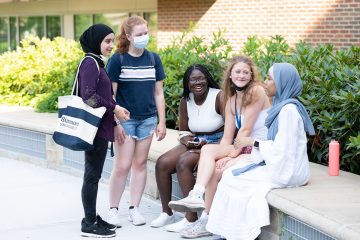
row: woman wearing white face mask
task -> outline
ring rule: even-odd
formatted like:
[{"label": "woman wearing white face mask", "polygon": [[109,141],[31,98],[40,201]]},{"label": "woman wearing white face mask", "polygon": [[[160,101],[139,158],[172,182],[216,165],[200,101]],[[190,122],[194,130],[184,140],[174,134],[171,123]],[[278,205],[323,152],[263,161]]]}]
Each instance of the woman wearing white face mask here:
[{"label": "woman wearing white face mask", "polygon": [[[135,225],[141,225],[145,224],[145,219],[140,215],[139,206],[141,198],[145,185],[147,173],[147,169],[146,165],[153,134],[155,132],[159,142],[166,136],[165,115],[165,104],[163,92],[163,80],[166,78],[160,57],[156,54],[145,49],[149,39],[147,26],[147,22],[142,18],[138,16],[133,16],[124,21],[121,28],[121,34],[116,37],[117,45],[116,53],[109,59],[106,69],[111,79],[114,92],[114,97],[121,107],[126,108],[130,113],[130,120],[124,123],[123,119],[115,119],[114,166],[111,174],[109,186],[109,197],[110,209],[108,213],[108,221],[120,228],[121,224],[118,212],[118,206],[126,184],[127,176],[131,168],[130,191],[130,213],[129,220]],[[157,115],[159,118],[159,123],[157,123]]]}]

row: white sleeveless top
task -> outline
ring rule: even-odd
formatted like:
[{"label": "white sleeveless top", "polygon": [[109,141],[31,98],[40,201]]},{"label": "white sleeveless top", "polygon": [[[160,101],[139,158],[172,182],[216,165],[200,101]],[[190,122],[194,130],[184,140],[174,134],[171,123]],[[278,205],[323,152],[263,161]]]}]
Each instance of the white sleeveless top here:
[{"label": "white sleeveless top", "polygon": [[209,92],[205,101],[202,105],[198,106],[194,100],[194,96],[191,91],[189,95],[190,99],[187,102],[188,126],[191,132],[211,132],[215,131],[224,125],[224,121],[222,116],[216,112],[215,105],[217,96],[220,91],[220,89],[209,88]]},{"label": "white sleeveless top", "polygon": [[[256,138],[260,140],[265,140],[267,139],[268,129],[265,125],[265,120],[268,115],[267,112],[270,109],[266,109],[260,111],[255,123],[253,127],[252,133],[251,133],[250,137]],[[244,121],[244,115],[241,115],[241,123],[245,122]],[[236,118],[234,115],[235,120],[235,124],[238,129],[238,125],[236,119]]]}]

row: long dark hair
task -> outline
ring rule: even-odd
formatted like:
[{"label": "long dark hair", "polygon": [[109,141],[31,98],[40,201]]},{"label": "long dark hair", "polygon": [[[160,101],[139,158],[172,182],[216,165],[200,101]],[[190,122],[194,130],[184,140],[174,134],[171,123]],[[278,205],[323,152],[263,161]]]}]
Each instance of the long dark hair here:
[{"label": "long dark hair", "polygon": [[200,64],[196,64],[188,67],[183,77],[183,96],[187,101],[190,100],[189,93],[190,95],[190,91],[188,85],[189,78],[193,70],[197,69],[198,70],[202,72],[205,76],[208,82],[208,87],[219,89],[221,89],[221,88],[217,82],[216,82],[211,74],[208,70],[207,68]]}]

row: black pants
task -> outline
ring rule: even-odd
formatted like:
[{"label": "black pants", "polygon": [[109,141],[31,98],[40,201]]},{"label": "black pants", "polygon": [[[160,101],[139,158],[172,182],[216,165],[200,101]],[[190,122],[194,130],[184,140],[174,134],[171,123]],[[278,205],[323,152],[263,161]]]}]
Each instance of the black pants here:
[{"label": "black pants", "polygon": [[85,220],[87,224],[93,224],[96,220],[96,204],[98,188],[98,184],[100,179],[104,164],[108,147],[108,141],[103,139],[99,137],[95,137],[93,144],[94,148],[90,151],[85,151],[85,166],[84,179],[81,194],[85,216]]}]

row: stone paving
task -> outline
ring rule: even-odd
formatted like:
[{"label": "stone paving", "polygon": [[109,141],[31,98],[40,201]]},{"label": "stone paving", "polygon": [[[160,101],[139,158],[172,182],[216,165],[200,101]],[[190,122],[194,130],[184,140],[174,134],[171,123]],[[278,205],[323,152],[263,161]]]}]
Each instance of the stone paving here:
[{"label": "stone paving", "polygon": [[[31,239],[38,240],[68,240],[83,239],[80,235],[80,222],[84,215],[81,200],[80,192],[82,184],[82,179],[74,176],[40,167],[35,165],[11,159],[0,157],[0,214],[1,212],[0,237],[1,240],[27,240]],[[165,227],[159,228],[154,228],[150,227],[150,222],[156,218],[161,212],[161,206],[156,202],[144,197],[141,202],[140,206],[140,210],[147,222],[144,226],[134,226],[128,220],[129,193],[126,189],[119,207],[123,227],[117,229],[117,235],[114,239],[121,239],[142,240],[149,238],[158,240],[177,239],[182,239],[178,233],[167,232]],[[106,218],[107,211],[109,206],[108,201],[108,185],[100,183],[99,187],[97,207],[99,213],[102,217]],[[176,221],[180,220],[184,217],[178,213]],[[217,236],[202,238],[203,240],[217,238]]]}]

